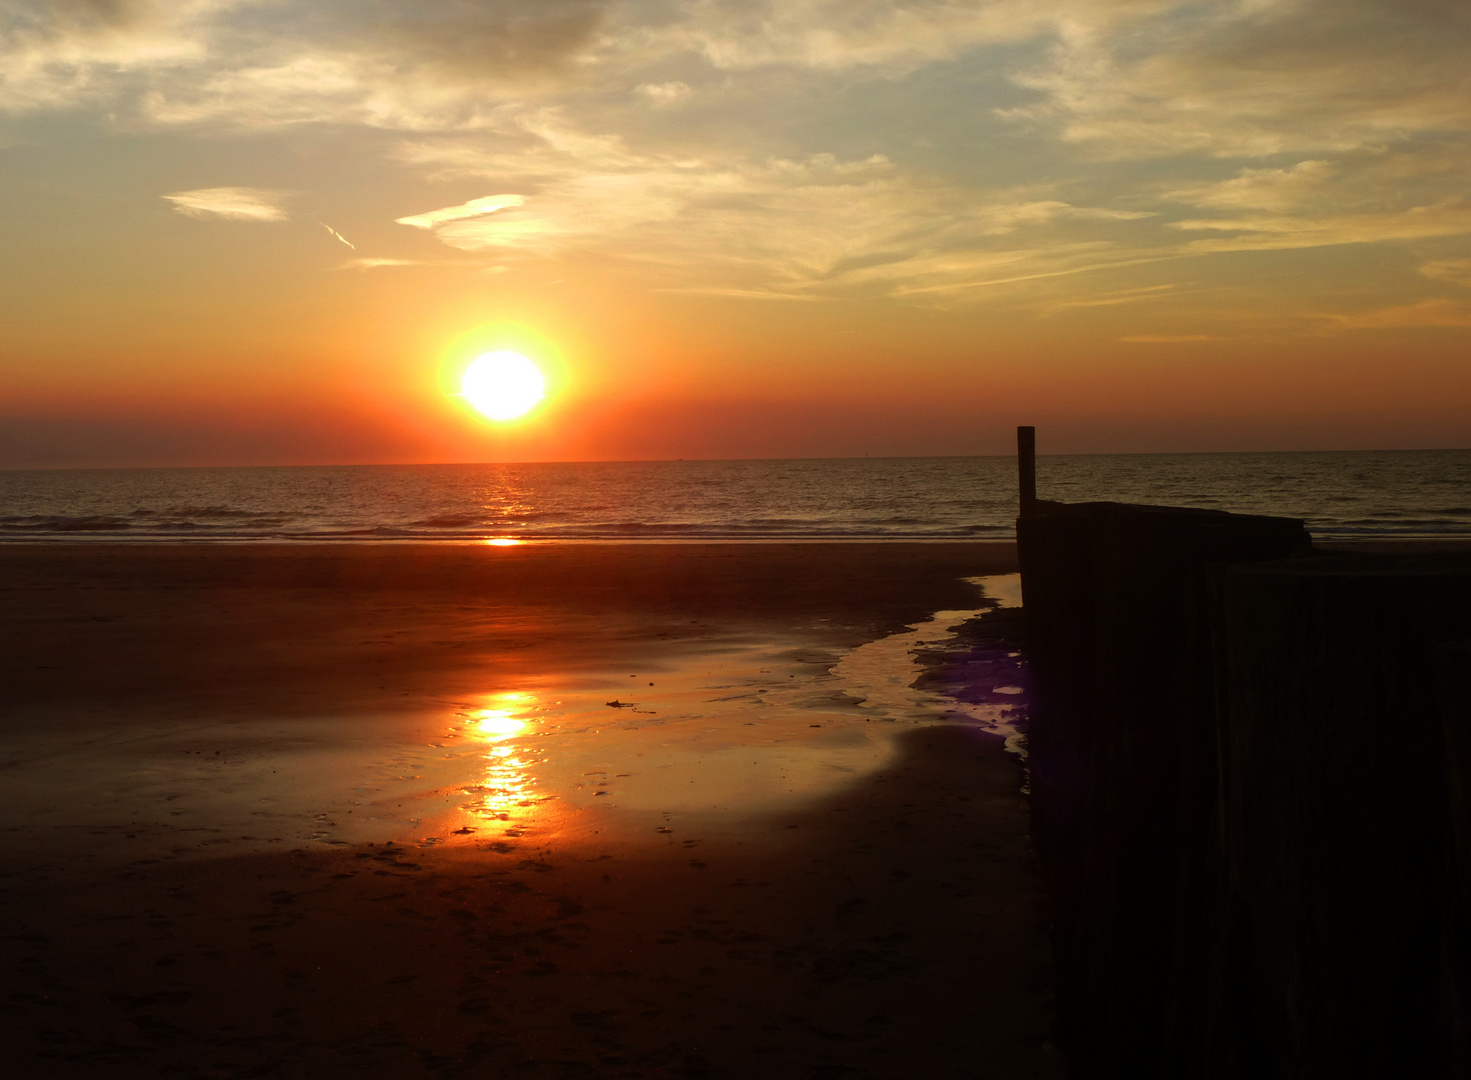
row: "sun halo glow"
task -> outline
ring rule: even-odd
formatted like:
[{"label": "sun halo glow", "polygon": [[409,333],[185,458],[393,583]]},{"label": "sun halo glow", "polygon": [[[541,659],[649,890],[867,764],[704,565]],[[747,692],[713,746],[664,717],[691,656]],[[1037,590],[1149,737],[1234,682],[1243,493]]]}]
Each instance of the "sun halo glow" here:
[{"label": "sun halo glow", "polygon": [[461,393],[477,410],[493,420],[510,420],[522,416],[545,397],[545,380],[535,364],[520,353],[504,350],[482,354],[468,365],[461,379]]}]

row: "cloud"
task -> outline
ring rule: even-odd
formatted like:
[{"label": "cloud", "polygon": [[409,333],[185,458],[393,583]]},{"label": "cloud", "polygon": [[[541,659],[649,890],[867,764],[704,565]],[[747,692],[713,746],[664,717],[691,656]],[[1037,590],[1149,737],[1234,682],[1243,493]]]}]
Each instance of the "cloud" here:
[{"label": "cloud", "polygon": [[570,73],[580,58],[596,46],[610,6],[605,0],[470,0],[365,0],[351,6],[328,8],[325,13],[306,5],[304,23],[320,30],[321,39],[355,55],[391,63],[402,78],[459,85],[515,85],[529,79]]},{"label": "cloud", "polygon": [[656,104],[666,104],[687,96],[691,93],[691,88],[687,83],[680,81],[671,81],[660,83],[646,83],[638,86],[637,91]]},{"label": "cloud", "polygon": [[210,46],[197,34],[200,27],[230,5],[223,0],[10,0],[0,12],[0,111],[23,112],[111,101],[137,88],[137,75],[147,72],[159,76],[210,62]]},{"label": "cloud", "polygon": [[341,264],[340,269],[355,269],[362,270],[393,267],[432,265],[424,260],[414,260],[395,258],[373,257],[362,257],[349,260]]},{"label": "cloud", "polygon": [[757,89],[769,72],[786,71],[816,79],[894,79],[923,67],[983,56],[1036,100],[1002,105],[1004,114],[1108,158],[1189,154],[1230,157],[1313,151],[1338,152],[1405,139],[1416,132],[1465,132],[1471,125],[1471,18],[1463,0],[1235,0],[1205,5],[1177,0],[458,0],[11,0],[0,20],[0,109],[18,111],[95,104],[158,124],[228,123],[248,127],[334,122],[407,130],[492,130],[501,106],[576,92],[673,101],[705,75]]},{"label": "cloud", "polygon": [[1232,177],[1165,190],[1162,198],[1219,214],[1168,222],[1168,228],[1185,232],[1231,234],[1188,242],[1186,252],[1266,251],[1367,243],[1407,243],[1471,232],[1471,204],[1450,180],[1471,167],[1471,147],[1420,143],[1342,154],[1332,161],[1315,158],[1280,167],[1238,169]]},{"label": "cloud", "polygon": [[[571,251],[592,252],[654,279],[654,287],[745,295],[824,295],[844,291],[935,294],[1002,276],[1010,280],[1048,273],[1079,272],[1072,263],[1079,257],[1095,261],[1110,241],[1054,237],[1064,225],[1109,237],[1121,226],[1152,216],[1148,211],[1076,205],[1023,189],[971,192],[913,174],[882,155],[846,160],[829,154],[754,160],[733,154],[696,158],[636,152],[616,137],[584,134],[560,112],[531,110],[517,120],[523,140],[490,145],[478,140],[416,142],[402,148],[401,159],[443,179],[523,176],[529,188],[522,204],[487,216],[453,209],[432,226],[438,239],[461,252],[498,252],[504,257],[552,257]],[[1005,239],[1014,235],[1033,238],[1018,246]]]},{"label": "cloud", "polygon": [[1471,46],[1471,11],[1459,0],[1424,0],[1396,5],[1377,0],[1241,0],[1210,5],[1168,4],[1139,10],[1104,24],[1084,20],[1062,25],[1047,61],[1016,72],[1016,82],[1045,96],[1040,103],[1009,109],[1012,119],[1044,125],[1101,157],[1122,159],[1188,154],[1225,157],[1316,151],[1341,152],[1405,139],[1415,132],[1463,132],[1471,128],[1471,70],[1463,61]]},{"label": "cloud", "polygon": [[585,135],[549,115],[528,116],[524,125],[537,139],[525,150],[497,153],[429,145],[408,148],[405,155],[422,165],[440,163],[460,174],[540,174],[539,190],[524,200],[524,209],[488,217],[453,207],[436,226],[436,236],[451,247],[466,251],[509,249],[546,257],[572,248],[624,249],[640,262],[686,263],[710,261],[728,267],[776,259],[772,269],[782,276],[790,230],[801,231],[809,260],[822,258],[809,248],[815,232],[827,232],[840,216],[850,247],[884,231],[893,209],[883,206],[894,183],[891,165],[882,158],[847,163],[822,154],[806,161],[728,162],[693,161],[631,153],[619,140]]},{"label": "cloud", "polygon": [[[1143,0],[1055,0],[1040,5],[1022,0],[461,0],[167,0],[10,0],[0,28],[0,67],[11,95],[0,95],[1,107],[24,109],[106,99],[141,89],[134,75],[148,73],[147,92],[165,122],[208,114],[250,123],[293,122],[315,110],[303,94],[340,119],[435,113],[447,123],[477,98],[610,79],[692,54],[717,71],[748,71],[777,64],[832,72],[870,66],[888,71],[953,57],[979,44],[1016,41],[1038,33],[1070,11],[1140,7]],[[231,101],[224,89],[256,90],[251,99]],[[677,89],[683,81],[666,77],[643,85]],[[313,86],[311,72],[332,74]]]},{"label": "cloud", "polygon": [[926,295],[939,298],[959,298],[980,290],[1098,272],[1103,272],[1180,258],[1178,251],[1167,249],[1148,251],[1122,251],[1105,244],[1063,244],[1047,247],[1024,247],[1002,252],[925,260],[909,267],[912,282],[896,286],[894,295],[911,298]]},{"label": "cloud", "polygon": [[229,220],[266,222],[277,222],[289,220],[289,214],[280,204],[282,193],[264,189],[241,187],[221,187],[178,192],[161,196],[173,203],[176,211],[195,218],[223,218]]},{"label": "cloud", "polygon": [[[122,129],[187,129],[214,138],[325,124],[357,154],[391,156],[410,181],[470,181],[496,194],[396,219],[456,249],[511,264],[585,254],[652,287],[758,296],[890,295],[926,304],[1021,292],[1033,283],[1187,257],[1344,244],[1419,242],[1471,232],[1471,208],[1460,191],[1471,162],[1471,11],[1462,0],[1225,0],[1211,4],[1171,0],[417,0],[11,0],[0,16],[0,111],[88,108]],[[244,220],[286,220],[277,193],[223,187],[167,196],[183,214]],[[418,263],[387,258],[347,263],[357,269]],[[1459,283],[1454,266],[1424,276]],[[1129,303],[1121,293],[1079,305]],[[460,197],[423,195],[425,207]]]},{"label": "cloud", "polygon": [[343,122],[411,129],[471,127],[499,101],[538,86],[575,82],[597,43],[609,0],[498,0],[477,4],[462,0],[357,0],[353,3],[285,0],[10,0],[0,12],[0,111],[21,112],[104,104],[120,115],[162,125],[226,123],[255,128],[314,122]]},{"label": "cloud", "polygon": [[1056,310],[1085,307],[1115,306],[1161,299],[1180,295],[1177,284],[1172,283],[1161,284],[1114,291],[1095,296],[1053,303],[1050,307]]},{"label": "cloud", "polygon": [[982,211],[990,220],[992,233],[1010,232],[1023,226],[1045,224],[1063,218],[1114,221],[1136,220],[1154,216],[1154,212],[1075,206],[1059,200],[1040,200],[991,206]]},{"label": "cloud", "polygon": [[1318,216],[1308,215],[1251,215],[1233,218],[1184,220],[1171,223],[1171,227],[1182,230],[1231,232],[1239,234],[1228,238],[1192,241],[1187,247],[1188,251],[1203,252],[1283,250],[1335,245],[1444,237],[1471,233],[1471,204],[1460,200],[1453,200],[1435,205],[1413,207],[1406,210]]},{"label": "cloud", "polygon": [[[760,0],[697,0],[686,7],[686,17],[664,30],[665,39],[697,51],[718,69],[737,71],[778,64],[829,70],[845,70],[863,66],[898,66],[906,69],[927,61],[953,57],[977,44],[1018,40],[1036,33],[1051,22],[1051,6],[1001,0]],[[1073,8],[1076,4],[1052,5]]]},{"label": "cloud", "polygon": [[350,242],[335,229],[323,222],[317,222],[332,236],[340,242],[351,249],[356,251],[356,246]]},{"label": "cloud", "polygon": [[1201,207],[1232,209],[1263,209],[1277,211],[1289,211],[1307,203],[1319,203],[1326,184],[1340,171],[1334,165],[1324,160],[1307,160],[1287,168],[1249,168],[1241,170],[1234,178],[1168,192],[1164,198]]},{"label": "cloud", "polygon": [[673,294],[715,296],[730,298],[810,302],[817,301],[819,297],[811,295],[778,292],[766,290],[708,287],[667,287],[654,290],[661,293]]},{"label": "cloud", "polygon": [[1471,258],[1433,260],[1421,266],[1418,271],[1424,276],[1471,288]]},{"label": "cloud", "polygon": [[[60,0],[14,0],[24,13],[0,47],[0,109],[23,110],[105,102],[158,125],[226,123],[255,128],[318,122],[354,123],[405,130],[470,130],[494,127],[497,106],[575,91],[623,92],[634,85],[647,100],[669,102],[690,90],[687,78],[670,78],[668,69],[698,63],[706,72],[744,74],[781,68],[823,74],[866,72],[868,77],[888,78],[986,46],[1027,41],[1081,18],[1104,24],[1120,13],[1167,8],[1167,0],[686,0],[356,0],[352,3],[317,0]],[[119,20],[65,17],[64,9],[137,11]]]},{"label": "cloud", "polygon": [[1353,315],[1330,315],[1325,317],[1340,329],[1394,329],[1443,327],[1448,328],[1471,327],[1471,306],[1463,302],[1437,298],[1432,298],[1407,305],[1393,306]]},{"label": "cloud", "polygon": [[483,217],[505,209],[522,205],[525,201],[523,196],[516,194],[502,194],[477,198],[462,204],[420,214],[395,219],[397,223],[427,230],[434,230],[450,222]]},{"label": "cloud", "polygon": [[1218,336],[1203,334],[1182,334],[1178,335],[1158,334],[1142,334],[1121,337],[1117,340],[1126,343],[1172,344],[1205,342],[1225,340]]}]

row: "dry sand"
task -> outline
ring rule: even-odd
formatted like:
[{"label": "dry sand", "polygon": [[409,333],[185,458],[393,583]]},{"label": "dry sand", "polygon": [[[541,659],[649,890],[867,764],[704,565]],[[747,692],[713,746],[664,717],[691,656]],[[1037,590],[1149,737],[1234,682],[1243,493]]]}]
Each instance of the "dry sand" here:
[{"label": "dry sand", "polygon": [[0,680],[0,844],[0,1025],[13,1075],[41,1077],[1059,1077],[1064,1067],[1050,1047],[1047,955],[1018,762],[990,732],[937,723],[942,711],[853,688],[854,649],[945,610],[978,606],[966,577],[1014,571],[1011,545],[139,546],[92,544],[0,548]]}]

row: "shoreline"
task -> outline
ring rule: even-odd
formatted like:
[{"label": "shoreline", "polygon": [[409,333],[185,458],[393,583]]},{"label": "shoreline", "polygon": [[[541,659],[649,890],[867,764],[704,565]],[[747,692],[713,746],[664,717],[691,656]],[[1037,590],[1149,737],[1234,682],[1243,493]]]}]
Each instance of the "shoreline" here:
[{"label": "shoreline", "polygon": [[[242,537],[197,537],[159,536],[131,538],[105,530],[79,530],[74,533],[59,533],[39,538],[0,535],[0,546],[73,546],[84,547],[113,545],[127,547],[175,546],[180,547],[242,545],[259,546],[432,546],[503,547],[592,546],[638,547],[648,546],[855,545],[932,545],[1015,544],[1015,534],[974,537],[954,536],[925,537],[921,536],[876,537],[870,536],[741,537],[721,536],[669,537],[537,537],[496,535],[436,537],[375,537],[322,535]],[[1385,535],[1366,537],[1314,536],[1314,546],[1372,545],[1471,544],[1471,534],[1437,535]]]},{"label": "shoreline", "polygon": [[[87,540],[85,531],[43,537],[0,536],[0,548],[57,547],[187,548],[204,547],[420,547],[670,547],[829,546],[877,546],[900,545],[937,546],[1016,545],[1015,535],[914,537],[813,536],[807,537],[538,537],[510,536],[400,537],[370,538],[358,536],[313,535],[298,537],[127,537],[107,531]],[[1391,535],[1343,537],[1314,536],[1314,548],[1373,551],[1396,550],[1463,550],[1471,548],[1471,534],[1448,535]]]},{"label": "shoreline", "polygon": [[[684,546],[741,547],[751,544],[792,545],[825,544],[837,547],[856,545],[888,544],[936,544],[966,547],[977,545],[1014,544],[1012,538],[938,538],[933,540],[917,538],[875,539],[830,537],[806,539],[742,539],[702,538],[581,540],[574,538],[534,539],[504,546],[583,546],[589,544],[635,548],[666,543]],[[122,538],[90,540],[70,538],[47,542],[48,546],[72,546],[84,548],[113,544],[126,547],[137,546]],[[241,541],[266,547],[275,544],[294,547],[307,546],[342,547],[334,540],[312,540],[294,541],[262,539]],[[189,539],[147,540],[147,546],[171,546],[179,548],[191,548],[216,542],[208,538]],[[490,539],[451,539],[423,541],[429,546],[452,544],[471,547],[490,546]],[[417,545],[421,542],[413,539],[353,541],[365,547],[390,544]]]}]

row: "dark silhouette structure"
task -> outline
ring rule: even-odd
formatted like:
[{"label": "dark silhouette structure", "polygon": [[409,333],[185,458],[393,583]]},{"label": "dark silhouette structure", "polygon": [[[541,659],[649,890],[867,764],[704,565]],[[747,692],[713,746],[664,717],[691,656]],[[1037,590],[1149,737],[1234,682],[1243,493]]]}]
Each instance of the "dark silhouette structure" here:
[{"label": "dark silhouette structure", "polygon": [[[1031,734],[1034,835],[1052,896],[1060,1033],[1077,1077],[1309,1078],[1351,1075],[1450,1076],[1465,1063],[1465,909],[1471,745],[1466,645],[1444,645],[1471,637],[1471,556],[1343,556],[1315,552],[1301,520],[1113,503],[1064,504],[1025,498],[1030,429],[1022,429],[1023,497],[1018,530],[1028,642],[1036,689]],[[1460,838],[1462,885],[1457,893],[1451,853]]]}]

